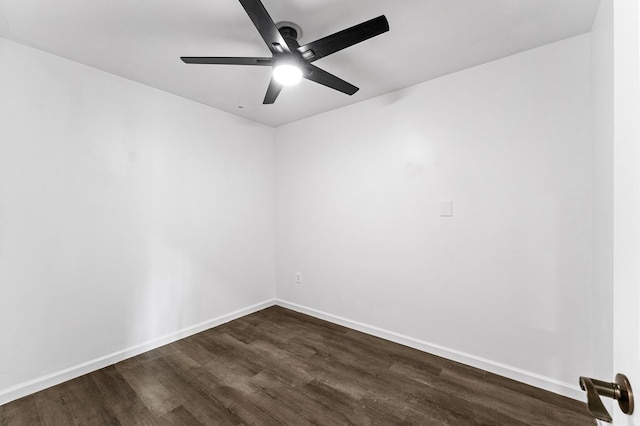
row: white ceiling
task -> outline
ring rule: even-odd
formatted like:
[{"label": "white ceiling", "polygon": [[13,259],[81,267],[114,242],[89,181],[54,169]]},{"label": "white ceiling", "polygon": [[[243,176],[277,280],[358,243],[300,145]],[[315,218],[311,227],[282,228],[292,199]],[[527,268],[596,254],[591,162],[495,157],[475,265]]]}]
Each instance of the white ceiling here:
[{"label": "white ceiling", "polygon": [[353,97],[305,80],[296,87],[284,88],[274,105],[262,105],[270,74],[270,67],[209,65],[188,65],[181,62],[179,56],[271,56],[269,51],[238,0],[0,0],[0,36],[20,42],[90,66],[272,126],[277,126],[373,97],[512,54],[590,31],[600,0],[262,0],[274,21],[292,21],[304,30],[300,43],[304,44],[383,14],[387,16],[390,26],[389,32],[319,60],[315,64],[361,88]]}]

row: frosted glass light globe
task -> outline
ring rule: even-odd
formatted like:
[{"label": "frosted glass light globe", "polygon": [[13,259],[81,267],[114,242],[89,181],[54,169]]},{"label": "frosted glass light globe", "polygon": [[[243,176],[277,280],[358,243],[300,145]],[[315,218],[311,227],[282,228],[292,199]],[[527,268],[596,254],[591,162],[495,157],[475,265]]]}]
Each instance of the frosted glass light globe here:
[{"label": "frosted glass light globe", "polygon": [[302,78],[302,71],[297,67],[293,65],[287,64],[282,64],[275,67],[273,71],[273,76],[276,81],[281,84],[287,86],[295,85],[299,83]]}]

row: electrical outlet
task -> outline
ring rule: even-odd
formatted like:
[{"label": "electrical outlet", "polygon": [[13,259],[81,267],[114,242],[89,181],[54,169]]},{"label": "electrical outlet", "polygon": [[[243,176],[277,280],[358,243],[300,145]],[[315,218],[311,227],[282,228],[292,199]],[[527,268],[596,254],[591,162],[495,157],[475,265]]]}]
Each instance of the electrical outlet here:
[{"label": "electrical outlet", "polygon": [[302,276],[301,272],[296,272],[295,275],[296,276],[295,281],[297,283],[302,283]]}]

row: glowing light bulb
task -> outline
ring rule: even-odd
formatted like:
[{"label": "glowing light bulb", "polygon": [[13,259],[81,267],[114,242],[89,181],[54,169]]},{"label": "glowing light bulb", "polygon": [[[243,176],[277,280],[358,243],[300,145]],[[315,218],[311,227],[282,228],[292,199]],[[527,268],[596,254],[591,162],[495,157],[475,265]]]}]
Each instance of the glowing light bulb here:
[{"label": "glowing light bulb", "polygon": [[273,76],[276,81],[281,84],[287,86],[295,85],[299,83],[302,78],[302,71],[297,67],[293,65],[289,64],[282,64],[275,67],[273,71]]}]

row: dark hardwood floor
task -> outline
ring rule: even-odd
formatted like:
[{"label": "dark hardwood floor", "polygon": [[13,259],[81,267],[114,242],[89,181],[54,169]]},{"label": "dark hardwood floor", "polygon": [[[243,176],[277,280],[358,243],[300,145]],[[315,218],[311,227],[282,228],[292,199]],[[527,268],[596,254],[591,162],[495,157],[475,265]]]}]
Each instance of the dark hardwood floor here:
[{"label": "dark hardwood floor", "polygon": [[4,405],[0,407],[1,425],[200,425],[270,425],[343,424],[376,425],[595,425],[582,403],[492,374],[278,307],[272,307]]}]

